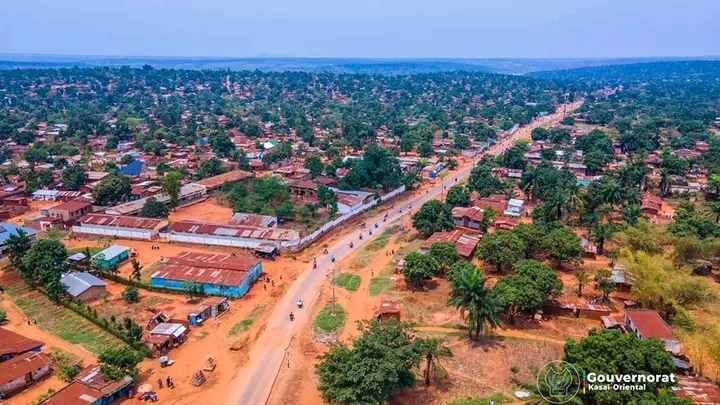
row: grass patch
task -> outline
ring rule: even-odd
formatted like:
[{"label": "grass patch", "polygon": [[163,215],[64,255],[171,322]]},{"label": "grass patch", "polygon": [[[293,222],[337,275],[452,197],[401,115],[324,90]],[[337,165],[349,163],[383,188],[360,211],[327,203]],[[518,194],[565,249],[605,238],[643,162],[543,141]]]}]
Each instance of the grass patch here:
[{"label": "grass patch", "polygon": [[[119,346],[123,344],[120,340],[109,334],[75,313],[61,306],[55,305],[46,297],[36,292],[29,292],[26,297],[14,299],[16,303],[27,317],[37,320],[41,329],[70,343],[80,345],[97,355],[105,348]],[[16,283],[13,287],[19,288]],[[16,289],[14,293],[19,293]]]},{"label": "grass patch", "polygon": [[[85,253],[85,247],[77,247],[79,248],[68,249],[68,255],[72,255],[78,253]],[[94,255],[100,253],[104,248],[96,246],[88,246],[91,255]]]},{"label": "grass patch", "polygon": [[245,319],[241,320],[234,324],[228,332],[228,336],[234,336],[241,332],[247,331],[254,322],[256,318],[260,316],[264,311],[266,307],[264,303],[257,305],[248,315]]},{"label": "grass patch", "polygon": [[345,289],[349,291],[355,291],[359,288],[361,281],[361,277],[358,275],[350,273],[341,273],[336,277],[335,281],[336,285]]},{"label": "grass patch", "polygon": [[332,305],[328,305],[321,310],[317,315],[314,321],[314,330],[324,333],[331,333],[340,330],[344,326],[346,318],[346,314],[344,309],[340,305],[336,304],[335,307],[335,316],[332,315]]},{"label": "grass patch", "polygon": [[389,278],[385,277],[377,277],[371,279],[369,285],[368,291],[371,296],[376,296],[386,291],[390,288],[390,284],[391,282]]},{"label": "grass patch", "polygon": [[513,400],[501,393],[495,393],[489,396],[464,399],[457,399],[452,401],[447,404],[450,405],[489,405],[491,401],[498,405],[511,402]]}]

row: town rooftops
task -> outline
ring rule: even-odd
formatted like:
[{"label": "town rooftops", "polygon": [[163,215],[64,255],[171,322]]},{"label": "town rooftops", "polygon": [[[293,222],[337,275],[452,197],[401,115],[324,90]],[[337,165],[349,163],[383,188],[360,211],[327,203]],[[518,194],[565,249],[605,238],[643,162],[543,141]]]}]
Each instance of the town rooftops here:
[{"label": "town rooftops", "polygon": [[105,282],[87,272],[78,272],[76,273],[66,273],[61,276],[61,282],[66,288],[66,292],[74,297],[77,297],[90,288],[95,286],[99,286],[103,287],[107,285]]},{"label": "town rooftops", "polygon": [[241,271],[247,271],[255,264],[259,261],[255,256],[245,252],[240,255],[235,255],[223,253],[205,253],[189,252],[182,252],[175,256],[169,257],[164,259],[163,263],[175,265],[192,266],[200,268],[208,268]]},{"label": "town rooftops", "polygon": [[225,224],[204,222],[186,221],[177,221],[169,225],[169,231],[175,233],[180,233],[200,235],[211,235],[228,237],[245,238],[276,240],[294,240],[299,238],[298,230],[277,228],[264,228]]},{"label": "town rooftops", "polygon": [[34,352],[29,352],[17,356],[3,363],[0,368],[0,386],[4,384],[26,375],[44,366],[50,366],[50,360],[44,353]]},{"label": "town rooftops", "polygon": [[675,335],[667,324],[655,311],[642,309],[629,309],[625,311],[625,315],[635,326],[638,332],[644,338],[654,337],[663,340],[677,340]]},{"label": "town rooftops", "polygon": [[44,343],[33,339],[27,338],[21,335],[6,329],[0,328],[0,356],[16,353],[23,353],[30,350],[41,347]]},{"label": "town rooftops", "polygon": [[206,187],[206,188],[211,189],[221,186],[226,182],[232,182],[255,176],[252,172],[249,172],[241,170],[235,170],[230,172],[197,181],[196,183]]},{"label": "town rooftops", "polygon": [[269,216],[256,214],[246,213],[235,213],[231,218],[229,222],[233,225],[250,226],[256,227],[271,228],[276,227],[278,222],[277,217],[273,216]]},{"label": "town rooftops", "polygon": [[29,237],[34,235],[38,232],[31,228],[24,227],[5,222],[0,224],[0,244],[4,244],[10,236],[16,234],[20,230],[24,231]]},{"label": "town rooftops", "polygon": [[159,225],[165,221],[160,219],[128,216],[114,215],[95,213],[91,213],[82,217],[76,222],[82,225],[93,225],[111,227],[146,229],[154,229]]}]

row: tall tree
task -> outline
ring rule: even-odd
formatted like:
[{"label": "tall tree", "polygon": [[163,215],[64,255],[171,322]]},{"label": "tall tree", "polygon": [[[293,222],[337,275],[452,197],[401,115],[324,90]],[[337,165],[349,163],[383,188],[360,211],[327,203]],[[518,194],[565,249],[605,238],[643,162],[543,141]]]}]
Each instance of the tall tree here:
[{"label": "tall tree", "polygon": [[163,179],[163,185],[162,183],[163,190],[170,198],[170,208],[173,209],[179,205],[179,200],[181,188],[181,179],[182,177],[179,172],[175,171],[169,171]]}]

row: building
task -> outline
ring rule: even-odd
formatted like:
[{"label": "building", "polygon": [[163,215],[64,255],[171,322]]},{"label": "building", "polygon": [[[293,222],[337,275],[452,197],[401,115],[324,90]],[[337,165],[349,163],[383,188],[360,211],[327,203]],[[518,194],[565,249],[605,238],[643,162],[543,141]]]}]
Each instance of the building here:
[{"label": "building", "polygon": [[89,302],[100,298],[102,294],[106,293],[106,283],[100,279],[86,272],[78,272],[76,273],[66,273],[61,276],[61,282],[66,288],[66,293],[76,300],[82,302]]},{"label": "building", "polygon": [[92,211],[92,204],[80,201],[69,201],[48,209],[48,217],[61,220],[65,224],[70,225],[75,222],[75,220]]},{"label": "building", "polygon": [[170,224],[168,228],[168,241],[220,246],[247,247],[255,248],[264,242],[279,242],[296,240],[300,238],[298,231],[292,229],[276,228],[265,228],[193,221],[177,221]]},{"label": "building", "polygon": [[278,218],[274,216],[261,215],[257,214],[243,213],[235,213],[230,219],[229,223],[233,225],[246,226],[258,227],[265,228],[272,228],[277,227],[278,223]]},{"label": "building", "polygon": [[92,213],[79,218],[72,227],[73,232],[77,234],[84,234],[131,239],[151,240],[159,236],[157,235],[168,226],[168,221],[164,219],[160,219],[130,216],[111,215],[96,213]]},{"label": "building", "polygon": [[463,234],[463,232],[459,230],[451,230],[453,231],[436,232],[427,239],[419,250],[423,253],[428,253],[433,243],[446,242],[450,242],[454,244],[460,256],[466,259],[472,258],[475,249],[480,241],[481,238]]},{"label": "building", "polygon": [[206,188],[207,194],[211,194],[221,189],[222,185],[226,183],[226,182],[230,183],[254,177],[254,173],[241,170],[234,170],[229,172],[216,176],[197,181],[198,182],[194,183],[200,185]]},{"label": "building", "polygon": [[452,214],[455,225],[477,230],[481,229],[481,224],[483,217],[484,210],[478,207],[474,206],[469,208],[463,207],[454,207],[452,210]]},{"label": "building", "polygon": [[32,352],[28,352],[17,356],[3,363],[0,367],[0,393],[2,393],[7,397],[12,395],[22,390],[46,376],[51,372],[50,367],[51,361],[44,353]]},{"label": "building", "polygon": [[0,363],[4,362],[16,356],[29,352],[40,352],[44,343],[31,339],[25,337],[14,332],[1,328],[0,329]]},{"label": "building", "polygon": [[165,259],[158,269],[150,277],[152,286],[182,290],[185,281],[194,281],[200,284],[205,292],[210,294],[234,297],[243,297],[250,288],[250,284],[262,274],[262,262],[248,253],[238,256],[234,254],[211,254],[188,252],[182,252],[176,256]]},{"label": "building", "polygon": [[[151,197],[143,198],[125,203],[105,210],[105,214],[116,215],[135,215],[139,213],[149,198],[155,198],[159,201],[168,205],[170,201],[170,197],[166,194],[161,193]],[[194,183],[189,183],[181,187],[179,199],[179,205],[183,205],[201,198],[206,195],[206,189],[204,186]]]},{"label": "building", "polygon": [[119,265],[123,261],[129,259],[129,248],[123,246],[117,245],[113,245],[93,256],[92,258],[95,265],[103,269],[106,269],[115,265]]},{"label": "building", "polygon": [[108,405],[118,400],[128,398],[128,393],[133,389],[134,381],[130,376],[126,376],[118,380],[110,381],[106,380],[98,366],[90,366],[79,373],[73,382],[58,391],[50,397],[39,403],[39,405]]},{"label": "building", "polygon": [[642,309],[627,309],[624,316],[624,320],[630,330],[634,333],[641,339],[645,339],[653,337],[661,340],[665,345],[666,351],[676,355],[680,354],[681,348],[681,344],[675,335],[667,324],[655,311]]},{"label": "building", "polygon": [[21,230],[26,233],[29,238],[34,240],[37,233],[37,231],[33,229],[12,224],[10,223],[4,222],[0,224],[0,258],[4,257],[8,253],[7,240],[10,236],[16,234]]}]

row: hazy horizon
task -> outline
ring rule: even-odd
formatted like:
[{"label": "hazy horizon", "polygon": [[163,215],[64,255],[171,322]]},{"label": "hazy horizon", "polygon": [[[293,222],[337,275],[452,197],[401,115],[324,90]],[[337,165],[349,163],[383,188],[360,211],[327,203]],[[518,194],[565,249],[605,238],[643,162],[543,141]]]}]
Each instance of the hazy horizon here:
[{"label": "hazy horizon", "polygon": [[670,0],[649,1],[591,0],[582,1],[556,0],[537,2],[526,0],[448,0],[441,2],[429,0],[368,0],[364,2],[342,4],[328,0],[241,2],[226,0],[206,0],[200,4],[189,0],[175,0],[169,8],[157,0],[129,0],[113,3],[84,0],[27,0],[22,2],[4,2],[0,7],[3,23],[0,29],[0,53],[71,56],[194,58],[342,58],[365,59],[604,59],[645,58],[699,58],[720,55],[720,27],[715,22],[720,16],[720,7],[707,0],[684,4]]}]

